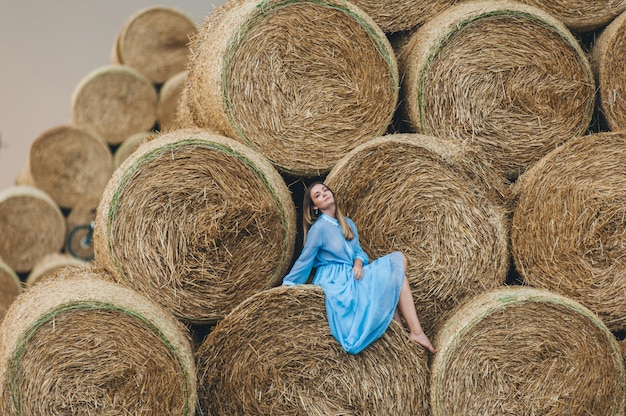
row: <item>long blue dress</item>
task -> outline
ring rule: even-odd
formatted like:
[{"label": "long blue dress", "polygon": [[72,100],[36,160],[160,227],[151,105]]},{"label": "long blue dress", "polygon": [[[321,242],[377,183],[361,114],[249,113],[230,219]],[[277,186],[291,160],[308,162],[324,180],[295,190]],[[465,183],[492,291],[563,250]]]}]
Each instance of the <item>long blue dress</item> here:
[{"label": "long blue dress", "polygon": [[[344,236],[337,220],[323,213],[318,220],[313,223],[307,235],[306,242],[299,257],[288,274],[283,278],[283,285],[291,285],[302,284],[306,282],[313,268],[315,268],[315,275],[312,283],[321,286],[325,294],[326,310],[331,333],[348,353],[357,354],[384,334],[392,319],[397,306],[404,277],[404,270],[401,252],[394,252],[379,258],[370,263],[367,255],[360,246],[356,227],[352,219],[346,218],[356,237],[349,241]],[[364,263],[362,279],[356,280],[353,275],[353,264],[358,257]]]}]

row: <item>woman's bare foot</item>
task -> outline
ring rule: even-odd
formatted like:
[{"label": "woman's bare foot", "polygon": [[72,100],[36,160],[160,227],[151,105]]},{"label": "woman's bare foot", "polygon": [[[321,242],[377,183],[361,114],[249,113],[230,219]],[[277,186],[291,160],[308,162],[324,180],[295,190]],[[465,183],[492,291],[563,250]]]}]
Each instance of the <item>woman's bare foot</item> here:
[{"label": "woman's bare foot", "polygon": [[429,351],[433,354],[437,352],[424,332],[419,333],[421,334],[412,334],[414,333],[409,334],[409,339],[419,344]]}]

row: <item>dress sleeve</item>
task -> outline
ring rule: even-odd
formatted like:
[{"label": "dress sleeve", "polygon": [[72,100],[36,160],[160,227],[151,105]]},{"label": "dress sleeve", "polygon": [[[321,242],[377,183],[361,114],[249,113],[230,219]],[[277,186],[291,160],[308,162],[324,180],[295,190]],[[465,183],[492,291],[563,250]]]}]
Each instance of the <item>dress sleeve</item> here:
[{"label": "dress sleeve", "polygon": [[283,278],[283,285],[292,286],[290,285],[302,284],[306,282],[310,274],[318,252],[322,244],[322,235],[318,227],[312,227],[307,235],[305,243],[300,255],[292,267],[290,272]]},{"label": "dress sleeve", "polygon": [[354,233],[354,245],[355,259],[358,258],[362,260],[364,266],[369,263],[369,258],[365,251],[361,248],[358,233],[356,226],[353,221],[349,218],[349,223]]}]

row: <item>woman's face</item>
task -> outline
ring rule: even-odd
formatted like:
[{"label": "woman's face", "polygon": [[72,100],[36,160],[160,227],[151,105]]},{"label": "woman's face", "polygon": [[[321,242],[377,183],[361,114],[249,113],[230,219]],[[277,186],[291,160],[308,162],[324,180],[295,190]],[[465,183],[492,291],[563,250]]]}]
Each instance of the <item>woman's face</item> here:
[{"label": "woman's face", "polygon": [[326,211],[335,204],[334,196],[331,191],[326,185],[322,184],[315,184],[310,190],[310,195],[312,200],[313,208],[316,208],[322,211]]}]

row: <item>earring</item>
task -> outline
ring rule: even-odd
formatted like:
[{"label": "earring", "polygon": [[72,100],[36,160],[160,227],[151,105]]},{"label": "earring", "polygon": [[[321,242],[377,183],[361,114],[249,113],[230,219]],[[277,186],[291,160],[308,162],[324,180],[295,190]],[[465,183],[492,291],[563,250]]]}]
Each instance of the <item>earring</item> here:
[{"label": "earring", "polygon": [[313,211],[316,216],[319,216],[320,214],[320,212],[318,208],[314,208],[314,210]]}]

